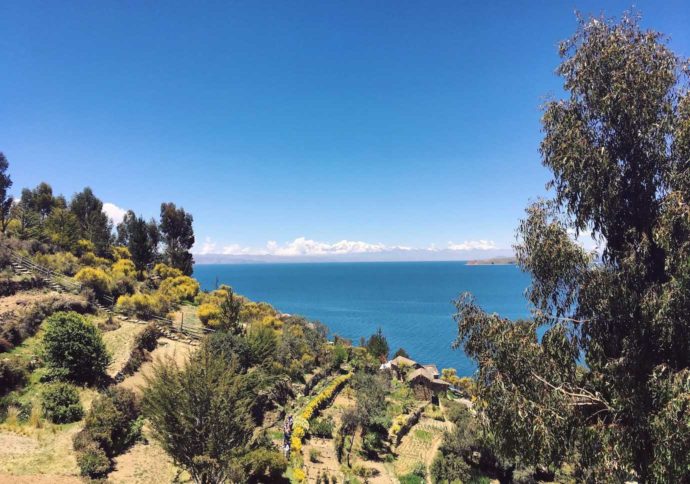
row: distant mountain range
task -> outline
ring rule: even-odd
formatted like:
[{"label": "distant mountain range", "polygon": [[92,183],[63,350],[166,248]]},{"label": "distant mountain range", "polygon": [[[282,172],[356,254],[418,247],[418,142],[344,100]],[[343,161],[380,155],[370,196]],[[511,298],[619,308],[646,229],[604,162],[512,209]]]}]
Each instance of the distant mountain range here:
[{"label": "distant mountain range", "polygon": [[393,262],[416,261],[466,261],[472,265],[513,264],[514,260],[510,250],[458,250],[442,249],[438,250],[420,249],[405,250],[401,249],[376,252],[352,253],[320,255],[300,255],[288,256],[266,255],[204,254],[194,254],[195,264],[245,264],[268,263],[303,263],[326,262]]}]

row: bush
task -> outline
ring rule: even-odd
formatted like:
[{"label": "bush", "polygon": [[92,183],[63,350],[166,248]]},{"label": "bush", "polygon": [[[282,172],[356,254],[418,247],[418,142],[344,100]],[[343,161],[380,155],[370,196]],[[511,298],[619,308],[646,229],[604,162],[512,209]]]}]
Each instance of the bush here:
[{"label": "bush", "polygon": [[221,311],[220,307],[214,304],[204,303],[199,306],[197,311],[197,315],[199,319],[203,324],[207,326],[216,327],[220,323]]},{"label": "bush", "polygon": [[244,477],[251,476],[250,482],[281,482],[280,478],[287,469],[288,462],[283,454],[273,449],[267,448],[259,448],[249,452],[243,457],[241,462],[244,472]]},{"label": "bush", "polygon": [[152,351],[157,347],[158,339],[162,334],[159,328],[153,323],[149,323],[140,334],[139,333],[135,339],[133,348],[128,361],[122,371],[125,374],[134,374],[148,358],[148,353]]},{"label": "bush", "polygon": [[46,364],[56,376],[63,377],[78,382],[91,383],[101,378],[110,362],[110,357],[107,352],[99,331],[95,326],[86,321],[84,317],[74,312],[58,312],[46,319],[43,343],[44,349],[44,357]]},{"label": "bush", "polygon": [[55,254],[37,254],[35,257],[35,262],[40,265],[47,267],[52,270],[72,277],[79,269],[79,260],[71,252],[59,252]]},{"label": "bush", "polygon": [[29,375],[25,365],[20,362],[19,360],[7,358],[0,360],[0,396],[19,386],[25,385]]},{"label": "bush", "polygon": [[113,246],[111,250],[112,255],[113,259],[117,260],[126,259],[131,259],[131,254],[128,248],[124,246]]},{"label": "bush", "polygon": [[83,254],[80,258],[80,262],[83,266],[87,266],[95,268],[106,269],[110,266],[110,260],[103,258],[98,256],[92,252],[88,252]]},{"label": "bush", "polygon": [[102,448],[95,441],[91,440],[79,451],[77,453],[76,459],[82,475],[92,478],[97,478],[104,477],[110,470],[112,466],[111,461]]},{"label": "bush", "polygon": [[356,476],[364,478],[369,478],[377,476],[380,473],[377,469],[360,465],[354,465],[352,469],[353,472]]},{"label": "bush", "polygon": [[112,283],[110,276],[103,270],[99,268],[89,267],[85,267],[75,274],[75,279],[79,281],[83,286],[92,289],[99,298],[110,292],[110,288]]},{"label": "bush", "polygon": [[169,278],[162,281],[159,290],[161,294],[165,296],[173,302],[194,301],[195,297],[198,293],[200,288],[198,282],[193,278],[186,276],[179,276],[177,277]]},{"label": "bush", "polygon": [[131,316],[135,316],[142,319],[149,319],[153,316],[162,315],[166,313],[169,307],[169,303],[158,295],[154,295],[137,293],[130,296],[124,295],[118,298],[116,306],[117,310],[125,313]]},{"label": "bush", "polygon": [[131,260],[127,259],[119,259],[111,266],[111,272],[114,278],[118,279],[129,278],[136,278],[136,268],[134,264]]},{"label": "bush", "polygon": [[43,393],[43,414],[51,422],[60,424],[73,422],[80,420],[83,416],[83,408],[80,402],[77,389],[72,385],[65,383],[55,383],[48,386]]},{"label": "bush", "polygon": [[331,417],[320,419],[315,419],[310,423],[309,427],[309,431],[312,436],[322,438],[332,438],[334,429],[334,423]]},{"label": "bush", "polygon": [[152,272],[156,276],[163,280],[170,278],[174,278],[178,277],[183,276],[183,272],[176,268],[168,266],[168,265],[163,263],[159,263],[155,265],[155,266]]},{"label": "bush", "polygon": [[140,408],[135,394],[130,390],[119,387],[111,387],[94,401],[90,410],[86,417],[85,428],[93,439],[104,451],[108,457],[113,457],[127,448],[140,437],[140,424],[138,420],[140,413]]},{"label": "bush", "polygon": [[[336,378],[314,398],[305,406],[299,417],[301,418],[303,422],[308,422],[318,411],[326,406],[340,389],[347,383],[352,376],[351,372],[350,374],[342,375]],[[291,440],[291,449],[295,452],[300,452],[302,445],[302,440],[305,436],[306,430],[304,425],[297,421],[295,424]]]},{"label": "bush", "polygon": [[0,326],[0,351],[10,349],[14,346],[19,345],[24,339],[35,334],[41,323],[50,315],[59,311],[75,311],[81,313],[88,312],[91,308],[90,303],[79,297],[65,295],[59,295],[49,296],[26,309],[13,320],[5,321]]}]

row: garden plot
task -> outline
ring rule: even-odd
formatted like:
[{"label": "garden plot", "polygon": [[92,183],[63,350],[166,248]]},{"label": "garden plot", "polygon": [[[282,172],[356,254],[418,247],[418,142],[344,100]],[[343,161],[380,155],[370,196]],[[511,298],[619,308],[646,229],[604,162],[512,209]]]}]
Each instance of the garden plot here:
[{"label": "garden plot", "polygon": [[405,475],[413,471],[415,467],[421,464],[428,467],[433,460],[443,437],[444,431],[449,429],[448,423],[422,417],[418,423],[411,428],[407,435],[404,436],[401,443],[396,450],[398,457],[395,462],[394,467],[396,474],[400,476]]}]

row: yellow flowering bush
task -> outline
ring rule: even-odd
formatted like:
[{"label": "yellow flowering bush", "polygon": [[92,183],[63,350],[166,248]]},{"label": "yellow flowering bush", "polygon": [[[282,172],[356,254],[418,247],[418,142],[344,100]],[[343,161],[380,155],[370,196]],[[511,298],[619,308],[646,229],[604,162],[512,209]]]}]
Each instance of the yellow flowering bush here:
[{"label": "yellow flowering bush", "polygon": [[45,266],[52,270],[65,274],[72,277],[79,269],[79,259],[70,252],[59,252],[55,254],[38,254],[34,257],[37,264]]},{"label": "yellow flowering bush", "polygon": [[111,282],[110,276],[104,271],[102,269],[90,267],[86,267],[78,271],[74,278],[79,281],[83,286],[91,288],[98,295],[102,295],[108,293],[110,288]]},{"label": "yellow flowering bush", "polygon": [[149,319],[151,316],[164,314],[168,308],[168,302],[163,298],[158,295],[145,294],[137,293],[138,294],[120,296],[117,301],[116,308],[118,311],[145,319]]},{"label": "yellow flowering bush", "polygon": [[193,301],[200,289],[199,284],[195,279],[187,276],[179,276],[166,279],[160,284],[159,293],[174,302],[189,301]]},{"label": "yellow flowering bush", "polygon": [[178,269],[167,265],[163,263],[157,263],[153,269],[153,275],[160,277],[161,280],[183,276],[183,272]]},{"label": "yellow flowering bush", "polygon": [[131,259],[131,254],[128,248],[124,246],[114,246],[111,250],[112,257],[116,260],[127,259]]},{"label": "yellow flowering bush", "polygon": [[105,269],[110,266],[110,261],[107,259],[98,256],[92,252],[87,252],[80,256],[80,263],[85,266],[104,268]]},{"label": "yellow flowering bush", "polygon": [[134,264],[131,260],[127,259],[119,259],[113,264],[111,268],[111,272],[114,278],[119,279],[136,276],[136,269]]},{"label": "yellow flowering bush", "polygon": [[208,303],[204,303],[199,306],[197,311],[197,315],[202,324],[209,326],[214,327],[220,322],[221,310],[217,305]]},{"label": "yellow flowering bush", "polygon": [[[302,440],[306,433],[308,426],[308,422],[316,413],[327,405],[335,395],[352,376],[349,372],[348,374],[337,377],[315,397],[307,404],[299,415],[295,422],[292,438],[292,448],[297,451],[301,448]],[[297,446],[293,445],[297,442]]]},{"label": "yellow flowering bush", "polygon": [[306,475],[303,469],[299,468],[296,468],[293,473],[293,478],[299,482],[304,482],[306,479]]}]

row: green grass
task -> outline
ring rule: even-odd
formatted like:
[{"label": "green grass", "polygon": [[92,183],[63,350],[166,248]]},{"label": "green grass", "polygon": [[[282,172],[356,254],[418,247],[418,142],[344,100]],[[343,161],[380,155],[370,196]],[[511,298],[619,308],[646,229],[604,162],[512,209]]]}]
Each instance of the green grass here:
[{"label": "green grass", "polygon": [[425,479],[417,474],[412,473],[399,477],[399,480],[400,484],[423,484],[425,483]]},{"label": "green grass", "polygon": [[415,439],[419,440],[423,442],[431,442],[433,439],[433,434],[430,432],[425,430],[419,429],[415,429],[414,434]]}]

